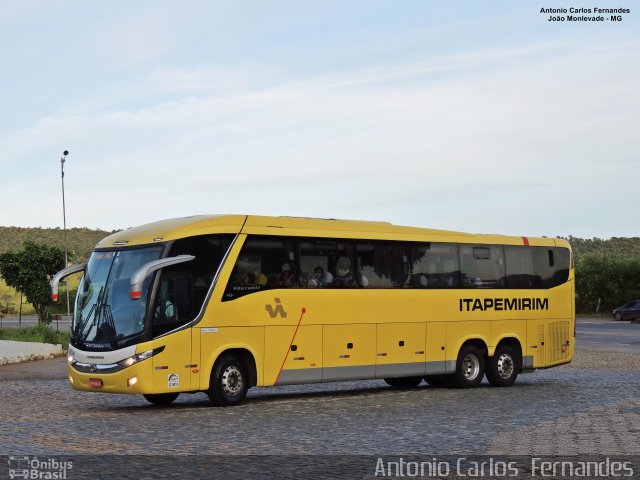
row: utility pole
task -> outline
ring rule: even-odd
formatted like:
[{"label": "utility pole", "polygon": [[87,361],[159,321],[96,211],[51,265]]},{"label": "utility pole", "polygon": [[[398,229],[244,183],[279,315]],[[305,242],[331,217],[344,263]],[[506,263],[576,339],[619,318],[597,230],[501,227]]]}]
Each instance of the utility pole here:
[{"label": "utility pole", "polygon": [[[67,268],[68,260],[67,233],[66,222],[66,207],[65,203],[64,182],[64,164],[66,160],[66,156],[70,153],[66,150],[65,150],[60,160],[61,164],[61,175],[62,193],[63,215],[64,248],[65,260],[65,264],[64,268]],[[65,281],[66,289],[67,311],[67,322],[70,318],[70,299],[68,277]]]}]

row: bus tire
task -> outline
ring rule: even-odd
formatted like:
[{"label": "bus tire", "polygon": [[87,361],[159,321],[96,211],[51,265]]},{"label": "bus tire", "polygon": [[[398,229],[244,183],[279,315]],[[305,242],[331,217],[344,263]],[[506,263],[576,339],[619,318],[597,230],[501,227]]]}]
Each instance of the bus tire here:
[{"label": "bus tire", "polygon": [[432,386],[451,386],[453,382],[452,375],[428,375],[424,377],[425,382]]},{"label": "bus tire", "polygon": [[494,356],[489,358],[486,372],[486,376],[490,384],[497,387],[506,387],[512,385],[515,381],[521,368],[522,361],[521,354],[513,347],[509,345],[501,345],[496,350]]},{"label": "bus tire", "polygon": [[401,377],[399,378],[385,378],[384,380],[389,386],[399,388],[414,388],[418,386],[422,381],[424,377]]},{"label": "bus tire", "polygon": [[216,405],[221,406],[232,406],[237,405],[243,401],[247,393],[249,386],[249,377],[246,366],[236,355],[230,354],[225,354],[216,362],[211,375],[210,387],[207,393],[211,402]]},{"label": "bus tire", "polygon": [[178,397],[180,393],[165,393],[163,394],[143,394],[144,398],[149,402],[155,405],[165,405],[163,406],[169,405],[175,401]]},{"label": "bus tire", "polygon": [[481,351],[475,346],[470,344],[462,347],[458,355],[456,363],[456,371],[454,375],[454,385],[459,388],[471,388],[476,387],[480,384],[485,373],[484,357]]}]

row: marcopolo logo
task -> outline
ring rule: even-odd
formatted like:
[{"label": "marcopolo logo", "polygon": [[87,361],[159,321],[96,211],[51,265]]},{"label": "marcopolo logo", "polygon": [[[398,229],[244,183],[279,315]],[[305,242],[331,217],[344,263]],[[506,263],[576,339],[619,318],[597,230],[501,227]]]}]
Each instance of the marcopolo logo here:
[{"label": "marcopolo logo", "polygon": [[22,456],[10,456],[8,461],[9,467],[9,479],[21,478],[26,479],[59,480],[67,479],[68,471],[73,468],[73,462],[69,461],[64,461],[52,458],[40,459],[36,457]]}]

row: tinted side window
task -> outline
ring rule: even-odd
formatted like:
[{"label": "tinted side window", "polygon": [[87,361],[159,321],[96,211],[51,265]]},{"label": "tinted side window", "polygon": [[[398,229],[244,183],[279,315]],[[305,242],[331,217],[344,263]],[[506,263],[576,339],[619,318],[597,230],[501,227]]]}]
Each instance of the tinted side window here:
[{"label": "tinted side window", "polygon": [[460,272],[457,245],[453,244],[439,243],[428,243],[424,244],[412,244],[410,248],[410,255],[412,263],[411,267],[410,280],[406,286],[416,288],[446,288],[459,287],[460,281]]},{"label": "tinted side window", "polygon": [[239,255],[233,270],[227,287],[223,296],[223,300],[231,300],[255,292],[275,288],[287,288],[296,287],[298,283],[295,268],[295,257],[292,240],[286,238],[265,236],[261,237],[256,236],[247,238]]},{"label": "tinted side window", "polygon": [[478,245],[460,244],[461,271],[462,275],[462,286],[472,288],[503,288],[505,283],[505,266],[503,250],[503,246],[493,245]]},{"label": "tinted side window", "polygon": [[535,273],[534,266],[534,248],[525,246],[505,246],[506,272],[506,286],[509,288],[518,288],[522,289],[537,288],[542,288],[542,283],[541,276]]},{"label": "tinted side window", "polygon": [[400,242],[365,241],[358,241],[356,245],[356,253],[360,286],[367,288],[403,288],[408,280],[408,258],[404,243]]},{"label": "tinted side window", "polygon": [[534,265],[535,273],[541,277],[542,284],[542,288],[552,288],[566,282],[568,278],[570,263],[570,254],[568,249],[555,247],[534,247]]},{"label": "tinted side window", "polygon": [[214,235],[185,238],[175,241],[171,247],[168,256],[174,256],[184,254],[196,256],[194,260],[164,268],[162,270],[153,308],[153,325],[154,335],[159,335],[174,329],[195,319],[201,309],[214,277],[233,239],[233,235]]},{"label": "tinted side window", "polygon": [[299,242],[300,267],[299,278],[299,285],[304,288],[351,288],[356,286],[353,264],[353,253],[352,242],[347,240],[301,238]]}]

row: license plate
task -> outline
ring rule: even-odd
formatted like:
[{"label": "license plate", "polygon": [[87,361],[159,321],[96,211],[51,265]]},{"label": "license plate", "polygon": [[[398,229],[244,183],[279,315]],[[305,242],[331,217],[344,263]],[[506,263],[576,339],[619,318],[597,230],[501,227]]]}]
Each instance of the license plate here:
[{"label": "license plate", "polygon": [[91,387],[96,388],[101,388],[103,385],[103,383],[101,379],[94,378],[90,378],[88,381],[88,385]]}]

